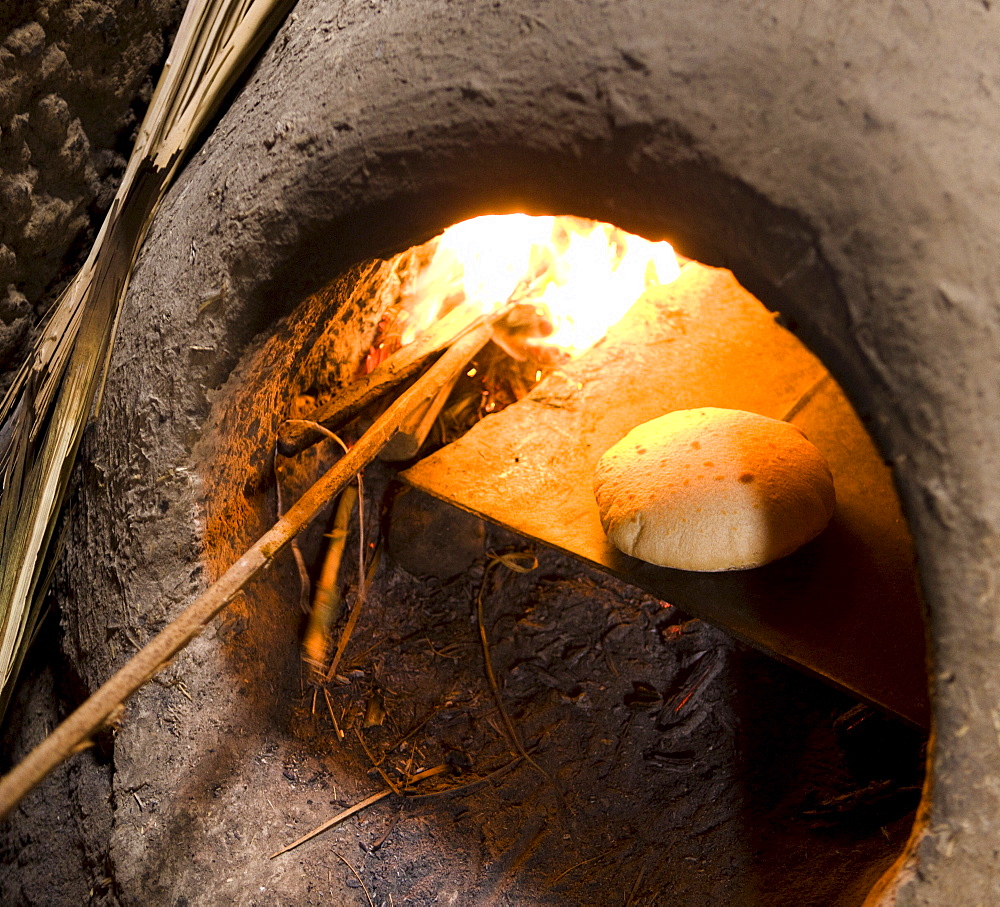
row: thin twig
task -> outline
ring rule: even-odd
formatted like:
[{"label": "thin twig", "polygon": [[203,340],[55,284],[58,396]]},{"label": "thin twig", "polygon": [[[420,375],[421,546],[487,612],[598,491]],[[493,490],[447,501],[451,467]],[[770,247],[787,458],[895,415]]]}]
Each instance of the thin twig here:
[{"label": "thin twig", "polygon": [[[357,737],[374,768],[378,769],[385,760],[385,755],[377,759],[374,753],[368,745],[359,728],[355,727],[354,729]],[[395,783],[387,782],[390,787],[398,794]]]},{"label": "thin twig", "polygon": [[440,710],[440,706],[436,706],[431,709],[429,713],[415,725],[407,731],[391,745],[387,748],[386,753],[391,752],[399,747],[409,738],[414,735],[426,725]]},{"label": "thin twig", "polygon": [[[310,613],[309,603],[311,582],[305,562],[297,538],[292,540],[290,546],[296,566],[299,578],[300,590],[300,608],[303,613]],[[273,473],[275,481],[276,499],[276,516],[279,520],[284,515],[284,505],[281,481],[279,470],[277,443],[275,445],[273,459]]]},{"label": "thin twig", "polygon": [[434,777],[449,770],[449,768],[445,763],[422,771],[414,775],[409,776],[406,787],[409,788],[413,784],[431,777]]},{"label": "thin twig", "polygon": [[382,834],[370,844],[364,844],[360,845],[365,852],[369,854],[373,853],[380,849],[393,831],[397,827],[399,820],[398,813]]},{"label": "thin twig", "polygon": [[317,674],[324,674],[330,638],[330,629],[337,619],[341,603],[338,581],[339,571],[345,548],[350,517],[358,497],[356,489],[349,485],[341,494],[330,537],[330,542],[316,590],[307,628],[303,641],[303,658]]},{"label": "thin twig", "polygon": [[619,848],[611,848],[603,853],[585,860],[579,862],[571,866],[565,870],[550,883],[553,886],[571,872],[583,866],[601,859],[614,852]]},{"label": "thin twig", "polygon": [[327,682],[334,678],[345,651],[349,643],[361,614],[366,597],[365,593],[367,584],[362,581],[359,585],[359,591],[353,608],[342,632],[333,659],[325,676]]},{"label": "thin twig", "polygon": [[644,876],[646,867],[643,864],[640,868],[634,883],[627,899],[625,902],[625,907],[631,907],[638,892]]},{"label": "thin twig", "polygon": [[[372,805],[393,794],[392,789],[386,789],[371,796],[339,813],[290,844],[270,855],[271,860],[295,848],[339,823]],[[447,766],[443,764],[419,773],[411,779],[411,783],[438,775],[448,770]]]},{"label": "thin twig", "polygon": [[102,728],[122,706],[123,701],[143,685],[204,629],[208,622],[227,606],[250,580],[262,573],[290,541],[310,523],[321,508],[347,485],[378,453],[408,414],[434,394],[468,359],[470,350],[486,344],[493,329],[489,321],[463,337],[436,362],[414,385],[403,392],[339,462],[315,483],[286,514],[202,594],[28,754],[14,769],[0,780],[0,819],[7,815],[14,806],[50,772]]},{"label": "thin twig", "polygon": [[368,807],[393,794],[392,789],[387,789],[373,795],[341,812],[283,848],[271,854],[269,858],[273,859],[293,849]]},{"label": "thin twig", "polygon": [[[355,628],[363,607],[372,576],[365,573],[365,547],[363,481],[359,472],[358,479],[359,533],[359,585],[357,598],[348,621],[341,635],[333,660],[323,680],[328,683],[334,676]],[[306,422],[319,434],[335,441],[343,447],[346,453],[348,448],[338,436],[323,425],[306,420],[296,420]],[[311,662],[313,664],[322,664],[325,660],[327,642],[324,636],[322,658]],[[343,552],[342,543],[340,549],[340,557]],[[327,623],[327,627],[333,623],[332,619]],[[338,523],[340,515],[338,510]]]},{"label": "thin twig", "polygon": [[429,792],[425,794],[407,794],[407,799],[417,800],[454,794],[488,782],[508,772],[522,761],[522,757],[518,754],[513,759],[484,776],[441,790]]},{"label": "thin twig", "polygon": [[[358,607],[364,603],[366,593],[373,574],[365,575],[365,511],[363,478],[360,471],[357,476],[358,527],[359,529],[358,562],[359,590],[354,612],[352,614],[353,622],[349,622],[349,627],[342,636],[332,665],[327,675],[321,678],[326,683],[334,676],[337,666],[360,614]],[[300,420],[311,426],[318,434],[334,441],[347,453],[349,448],[339,436],[324,426],[307,420]],[[322,657],[313,664],[325,664],[326,642],[324,644]],[[344,523],[344,539],[346,540],[346,517]],[[377,560],[377,551],[371,566],[374,567]],[[332,619],[327,622],[327,628],[334,623]],[[340,557],[344,550],[341,544]],[[406,424],[406,419],[400,425]]]},{"label": "thin twig", "polygon": [[391,790],[398,796],[402,795],[400,788],[388,775],[384,770],[381,765],[382,760],[376,760],[374,753],[370,749],[359,728],[355,728],[355,733],[365,752],[371,762],[373,767],[379,774]]},{"label": "thin twig", "polygon": [[343,739],[345,735],[341,729],[335,715],[329,692],[325,686],[322,687],[325,700],[331,719],[332,724],[336,735],[338,739]]},{"label": "thin twig", "polygon": [[374,907],[374,903],[370,894],[361,877],[348,860],[337,851],[333,851],[334,855],[340,859],[348,868],[353,874],[360,884],[365,893],[370,906],[370,907]]},{"label": "thin twig", "polygon": [[[367,592],[373,577],[372,569],[359,581],[358,593],[349,617],[339,639],[337,648],[330,666],[324,679],[328,682],[334,678],[343,656],[351,639],[367,598]],[[372,568],[377,561],[373,559]]]}]

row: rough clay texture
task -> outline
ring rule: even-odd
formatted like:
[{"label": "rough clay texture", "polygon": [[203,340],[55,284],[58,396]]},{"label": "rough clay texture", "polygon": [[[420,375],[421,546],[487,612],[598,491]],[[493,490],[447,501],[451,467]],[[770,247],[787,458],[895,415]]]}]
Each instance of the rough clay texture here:
[{"label": "rough clay texture", "polygon": [[150,70],[164,59],[164,35],[179,19],[181,0],[160,0],[140,5],[122,0],[10,0],[0,11],[0,373],[7,370],[23,357],[26,336],[87,250],[122,173],[137,125],[154,86]]},{"label": "rough clay texture", "polygon": [[784,556],[816,537],[828,525],[836,504],[831,470],[823,456],[798,428],[783,421],[736,410],[705,408],[676,411],[638,426],[602,455],[595,472],[595,492],[605,533],[620,550],[654,564],[686,570],[719,571],[758,567]]},{"label": "rough clay texture", "polygon": [[[182,10],[182,0],[158,0],[140,5],[122,0],[12,0],[0,6],[0,389],[5,388],[15,367],[25,355],[35,325],[84,256],[112,198],[167,47]],[[0,903],[81,903],[106,897],[108,886],[107,850],[112,817],[108,797],[111,774],[106,751],[100,746],[48,781],[0,830]],[[46,665],[43,653],[57,649],[58,640],[48,632],[25,669],[26,683],[6,725],[5,765],[11,764],[61,718],[66,704],[80,699],[73,671]],[[72,828],[73,834],[59,842],[52,833],[55,827]]]},{"label": "rough clay texture", "polygon": [[[605,219],[653,238],[669,236],[689,256],[732,267],[744,284],[787,318],[851,393],[895,471],[917,544],[932,641],[935,729],[924,812],[897,873],[872,895],[900,905],[994,903],[1000,896],[995,860],[1000,794],[995,718],[1000,689],[999,602],[1000,412],[1000,282],[994,249],[997,232],[1000,8],[988,2],[910,4],[819,2],[803,7],[754,2],[411,2],[385,6],[354,0],[335,5],[302,0],[216,132],[181,176],[152,232],[133,284],[102,419],[91,439],[69,561],[78,595],[64,620],[87,682],[93,685],[154,630],[200,585],[198,459],[190,453],[248,339],[349,262],[425,239],[447,223],[488,210],[564,211]],[[265,671],[222,690],[205,672],[221,663],[225,621],[177,662],[201,710],[218,722],[215,738],[169,717],[184,698],[167,680],[136,695],[115,745],[115,826],[111,847],[123,901],[136,901],[151,878],[164,890],[222,898],[223,891],[205,888],[212,869],[145,851],[170,834],[226,834],[204,811],[184,817],[187,792],[157,786],[164,816],[141,813],[135,799],[155,763],[169,780],[222,764],[237,770],[251,752],[230,729],[259,727],[253,745],[272,731],[258,707],[278,702],[288,678]],[[91,626],[74,611],[104,610],[104,627]],[[249,425],[246,432],[267,444],[265,425]]]}]

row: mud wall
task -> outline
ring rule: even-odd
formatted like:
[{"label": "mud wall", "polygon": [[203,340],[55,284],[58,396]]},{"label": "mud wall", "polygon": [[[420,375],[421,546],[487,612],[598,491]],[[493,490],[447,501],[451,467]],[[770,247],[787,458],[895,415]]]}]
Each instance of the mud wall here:
[{"label": "mud wall", "polygon": [[120,0],[12,0],[0,10],[0,298],[0,372],[5,372],[22,357],[28,333],[85,254],[117,186],[169,39],[182,11],[182,0],[158,0],[140,5]]},{"label": "mud wall", "polygon": [[[139,4],[121,0],[11,0],[0,5],[0,391],[29,350],[34,328],[84,257],[118,185],[139,124],[184,6],[181,0],[160,0]],[[111,824],[107,799],[110,781],[105,752],[99,749],[58,773],[0,828],[0,900],[4,903],[99,903],[110,893],[107,854]],[[4,729],[3,768],[23,756],[28,743],[53,726],[82,692],[74,671],[60,656],[56,621],[50,621],[25,671],[25,682]],[[52,829],[66,822],[75,831],[57,842]]]},{"label": "mud wall", "polygon": [[[1000,483],[993,465],[1000,452],[998,273],[994,262],[997,108],[1000,11],[990,5],[816,3],[801,9],[770,4],[480,3],[412,2],[385,8],[351,0],[336,6],[302,0],[218,129],[181,176],[155,223],[133,284],[102,421],[91,438],[69,564],[83,583],[78,614],[107,612],[129,632],[145,638],[204,581],[197,563],[202,502],[194,444],[218,418],[227,380],[256,334],[350,263],[425,239],[450,222],[488,210],[565,211],[612,221],[653,238],[670,237],[686,255],[730,267],[759,297],[785,314],[850,393],[895,471],[917,544],[932,633],[936,736],[925,813],[898,888],[898,904],[986,902],[998,896],[992,866],[997,812],[994,707],[999,691],[1000,644],[996,638]],[[125,899],[155,874],[167,891],[189,890],[188,854],[149,847],[137,828],[188,829],[198,823],[163,785],[159,818],[136,815],[132,795],[143,765],[178,763],[211,751],[227,724],[177,737],[158,733],[167,686],[139,694],[116,741],[114,862]],[[101,650],[99,621],[67,616],[68,649],[89,684],[120,662],[127,647]],[[180,663],[201,692],[200,710],[227,715],[229,695],[213,693],[219,660],[206,639]],[[274,425],[255,426],[262,447]],[[232,726],[246,727],[251,714],[243,709]],[[214,877],[204,866],[196,885]]]}]

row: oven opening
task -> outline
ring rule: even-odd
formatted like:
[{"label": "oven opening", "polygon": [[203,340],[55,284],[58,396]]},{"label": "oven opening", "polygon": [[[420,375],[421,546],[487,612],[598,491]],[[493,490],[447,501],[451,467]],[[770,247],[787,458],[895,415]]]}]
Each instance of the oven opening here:
[{"label": "oven opening", "polygon": [[[683,258],[669,247],[582,217],[475,217],[387,260],[360,265],[305,302],[250,360],[247,383],[219,419],[207,481],[207,558],[222,572],[240,543],[298,497],[438,362],[459,349],[449,368],[393,425],[393,433],[357,485],[349,485],[266,578],[232,606],[230,654],[242,674],[255,670],[238,639],[245,633],[272,634],[297,655],[289,731],[303,742],[303,756],[285,770],[306,795],[349,790],[330,799],[330,815],[350,811],[375,782],[395,804],[323,833],[380,861],[399,901],[462,888],[463,866],[490,865],[469,898],[504,895],[522,903],[594,903],[594,892],[624,891],[626,903],[650,903],[667,891],[682,902],[710,896],[737,902],[766,890],[789,902],[857,903],[903,850],[921,793],[927,710],[922,624],[911,541],[888,470],[847,398],[821,362],[729,272]],[[646,562],[611,544],[594,497],[594,475],[599,459],[631,430],[671,412],[701,410],[748,413],[796,426],[828,462],[837,502],[828,526],[790,553],[751,569],[690,570]],[[275,379],[267,346],[307,335],[312,343],[289,382]],[[279,425],[276,451],[247,453],[239,427],[261,417],[262,405]],[[263,610],[298,615],[260,622]]]}]

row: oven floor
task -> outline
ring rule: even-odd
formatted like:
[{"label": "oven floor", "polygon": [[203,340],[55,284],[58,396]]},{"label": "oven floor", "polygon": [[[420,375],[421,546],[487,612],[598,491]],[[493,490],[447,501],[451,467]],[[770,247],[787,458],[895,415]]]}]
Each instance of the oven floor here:
[{"label": "oven floor", "polygon": [[[283,766],[292,799],[327,804],[329,817],[379,791],[431,767],[448,766],[448,772],[414,783],[411,796],[388,796],[278,859],[300,861],[327,903],[367,903],[358,876],[375,904],[560,904],[857,904],[898,854],[909,833],[922,779],[922,738],[918,733],[734,641],[720,631],[636,589],[556,552],[461,516],[448,532],[452,509],[412,490],[391,520],[390,543],[328,698],[304,681],[291,730],[303,742],[302,757]],[[476,613],[480,589],[489,650],[504,710],[531,762],[518,754],[488,681]],[[537,568],[523,574],[496,564],[482,580],[490,555],[517,551],[537,557]],[[289,842],[310,829],[294,822],[287,829]],[[445,541],[434,541],[434,524],[443,521]],[[336,741],[329,709],[346,736]]]}]

